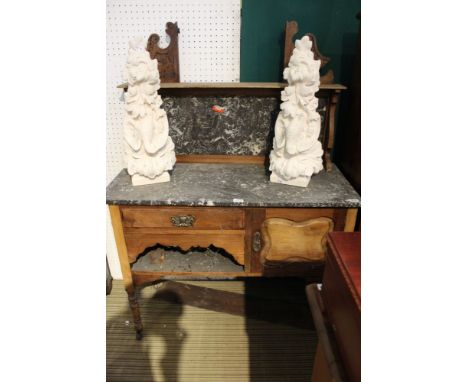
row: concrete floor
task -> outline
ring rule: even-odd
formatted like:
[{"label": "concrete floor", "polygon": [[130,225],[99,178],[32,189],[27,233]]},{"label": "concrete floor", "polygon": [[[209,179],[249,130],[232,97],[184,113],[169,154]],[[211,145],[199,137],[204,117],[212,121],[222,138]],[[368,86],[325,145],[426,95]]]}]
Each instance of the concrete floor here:
[{"label": "concrete floor", "polygon": [[144,288],[140,293],[140,305],[144,331],[143,341],[136,341],[131,316],[122,282],[114,279],[112,292],[107,298],[107,381],[179,381],[237,381],[271,382],[280,381],[310,381],[317,340],[302,283],[298,280],[257,280],[243,281],[211,281],[178,283],[168,282]]}]

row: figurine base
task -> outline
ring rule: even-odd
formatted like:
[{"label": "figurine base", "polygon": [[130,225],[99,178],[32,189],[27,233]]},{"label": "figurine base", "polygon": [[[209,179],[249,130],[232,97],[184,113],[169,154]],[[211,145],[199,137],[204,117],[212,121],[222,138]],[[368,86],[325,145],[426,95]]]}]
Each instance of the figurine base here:
[{"label": "figurine base", "polygon": [[159,183],[169,182],[170,180],[170,176],[168,172],[167,171],[152,179],[141,175],[140,174],[136,174],[132,175],[132,184],[135,186],[145,185]]},{"label": "figurine base", "polygon": [[286,180],[278,176],[274,173],[271,173],[270,178],[270,182],[284,184],[294,186],[303,187],[307,187],[310,181],[310,177],[300,177],[288,180]]}]

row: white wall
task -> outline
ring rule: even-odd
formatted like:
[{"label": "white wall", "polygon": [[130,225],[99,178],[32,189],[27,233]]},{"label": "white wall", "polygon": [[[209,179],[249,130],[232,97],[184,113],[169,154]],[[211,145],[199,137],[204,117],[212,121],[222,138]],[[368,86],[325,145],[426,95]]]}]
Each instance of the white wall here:
[{"label": "white wall", "polygon": [[[106,125],[107,133],[106,155],[107,159],[107,185],[124,166],[122,139],[123,107],[122,90],[115,87],[122,82],[121,73],[127,57],[128,42],[137,35],[147,37],[152,33],[157,33],[161,36],[162,46],[167,46],[165,27],[166,21],[177,22],[180,30],[179,39],[180,74],[181,82],[238,82],[240,70],[240,16],[241,0],[172,0],[168,1],[146,0],[107,0],[107,40],[106,44],[107,62],[107,121]],[[108,213],[107,222],[107,254],[110,270],[114,278],[118,279],[122,277],[110,220]]]}]

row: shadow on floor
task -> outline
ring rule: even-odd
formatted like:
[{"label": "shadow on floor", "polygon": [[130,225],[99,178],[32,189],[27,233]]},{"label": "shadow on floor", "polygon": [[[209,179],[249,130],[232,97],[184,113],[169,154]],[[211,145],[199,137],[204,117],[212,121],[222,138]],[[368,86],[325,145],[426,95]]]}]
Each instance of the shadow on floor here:
[{"label": "shadow on floor", "polygon": [[[107,381],[157,382],[157,378],[152,372],[156,369],[160,369],[164,378],[163,381],[178,381],[178,374],[180,353],[187,335],[180,326],[178,321],[183,312],[183,305],[180,298],[176,293],[169,291],[162,291],[150,299],[140,299],[140,306],[144,327],[143,332],[144,338],[140,341],[136,340],[130,311],[126,310],[107,321]],[[152,337],[160,337],[164,343],[165,352],[163,357],[158,361],[152,360],[150,347],[155,339],[147,340]],[[149,317],[144,314],[150,304],[158,304],[158,312],[157,317]]]},{"label": "shadow on floor", "polygon": [[[192,285],[169,281],[164,283],[163,290],[170,291],[178,295],[182,303],[204,309],[246,317],[246,331],[249,343],[249,359],[250,381],[254,382],[267,381],[310,381],[314,356],[317,343],[317,338],[305,293],[305,282],[301,279],[283,279],[244,279],[245,294],[241,294]],[[160,299],[168,299],[161,295]]]},{"label": "shadow on floor", "polygon": [[[305,293],[305,282],[300,279],[261,278],[248,280],[245,285],[245,297],[246,330],[249,341],[249,356],[250,382],[297,381],[310,382],[312,369],[317,343],[317,338]],[[263,334],[267,330],[267,335]]]},{"label": "shadow on floor", "polygon": [[[179,364],[181,352],[187,335],[181,327],[179,322],[185,305],[245,317],[245,330],[248,337],[249,381],[258,382],[310,381],[317,340],[304,290],[304,281],[297,279],[246,279],[244,282],[245,294],[225,291],[201,286],[170,281],[159,284],[153,297],[146,299],[140,298],[140,308],[142,316],[144,337],[142,341],[136,341],[130,311],[112,317],[107,324],[108,339],[107,381],[157,381],[153,371],[159,369],[165,381],[179,381]],[[152,360],[150,344],[162,340],[165,350],[164,357]]]}]

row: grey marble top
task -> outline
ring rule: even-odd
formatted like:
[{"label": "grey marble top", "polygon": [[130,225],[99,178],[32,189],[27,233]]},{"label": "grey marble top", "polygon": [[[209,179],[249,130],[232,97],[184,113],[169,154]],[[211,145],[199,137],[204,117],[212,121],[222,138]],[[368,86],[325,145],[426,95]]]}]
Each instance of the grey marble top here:
[{"label": "grey marble top", "polygon": [[307,188],[271,183],[263,165],[247,164],[191,164],[177,163],[171,175],[171,182],[140,186],[132,186],[130,177],[124,168],[107,187],[106,204],[133,205],[216,206],[285,207],[336,207],[351,208],[360,207],[360,197],[338,169],[334,166],[331,172],[322,171],[318,174],[313,176]]}]

